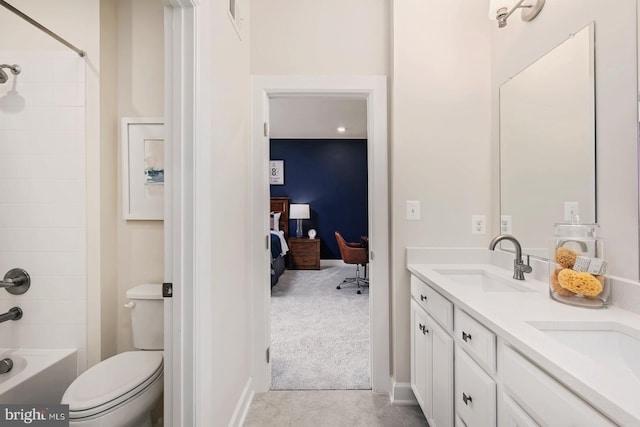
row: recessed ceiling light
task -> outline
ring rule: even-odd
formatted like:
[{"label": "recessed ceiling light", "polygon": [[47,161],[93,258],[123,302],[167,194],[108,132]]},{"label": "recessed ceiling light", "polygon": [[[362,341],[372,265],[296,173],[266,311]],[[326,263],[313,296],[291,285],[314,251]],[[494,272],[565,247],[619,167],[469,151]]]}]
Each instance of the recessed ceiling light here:
[{"label": "recessed ceiling light", "polygon": [[338,128],[337,126],[337,130],[339,133],[343,133],[347,131],[346,127],[343,126],[339,126]]}]

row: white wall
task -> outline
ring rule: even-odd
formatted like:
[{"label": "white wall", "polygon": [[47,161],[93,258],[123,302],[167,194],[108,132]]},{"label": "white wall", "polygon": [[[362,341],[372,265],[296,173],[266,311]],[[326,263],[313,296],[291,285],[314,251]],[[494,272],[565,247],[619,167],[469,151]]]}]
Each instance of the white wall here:
[{"label": "white wall", "polygon": [[202,96],[198,103],[209,115],[199,116],[195,148],[195,162],[196,176],[205,178],[206,182],[196,182],[196,192],[202,196],[195,200],[196,219],[199,234],[196,238],[195,278],[196,282],[196,340],[194,352],[196,356],[196,425],[227,425],[238,420],[237,405],[242,404],[251,380],[252,345],[251,338],[251,293],[249,225],[250,132],[249,15],[249,2],[239,2],[239,19],[242,19],[242,40],[238,35],[227,13],[229,2],[225,0],[213,0],[198,6],[200,18],[198,24],[201,40],[198,75],[202,76],[197,90]]},{"label": "white wall", "polygon": [[[517,13],[510,18],[506,27],[500,30],[495,25],[491,31],[494,147],[496,151],[498,144],[498,87],[508,77],[516,73],[559,44],[568,37],[593,21],[595,22],[596,134],[597,221],[601,226],[602,235],[606,241],[606,256],[611,274],[637,280],[639,269],[638,236],[637,93],[636,0],[617,1],[615,9],[605,2],[594,0],[567,0],[559,2],[547,2],[538,17],[530,23],[523,22]],[[553,231],[551,223],[547,234],[552,235]]]},{"label": "white wall", "polygon": [[[399,0],[393,2],[393,80],[391,164],[392,211],[392,304],[393,370],[396,382],[410,382],[410,315],[410,294],[409,275],[406,269],[405,250],[406,246],[486,246],[493,232],[491,221],[493,189],[491,185],[491,170],[497,166],[491,156],[490,122],[490,60],[488,3],[441,0],[428,2]],[[487,235],[471,235],[471,216],[475,214],[487,215]],[[406,221],[406,200],[421,201],[421,221]]]},{"label": "white wall", "polygon": [[251,1],[251,74],[303,74],[386,75],[389,67],[389,2],[382,0],[351,0],[347,1],[333,0],[316,1],[312,0],[271,0],[271,1]]},{"label": "white wall", "polygon": [[[108,123],[115,130],[119,129],[121,117],[162,117],[164,113],[164,9],[160,0],[117,0],[117,33],[110,36],[117,39],[117,56],[114,60],[116,64],[117,76],[117,107],[116,122]],[[117,312],[117,353],[133,349],[130,324],[130,310],[122,307],[127,301],[125,291],[141,283],[163,283],[163,221],[127,221],[123,219],[121,183],[122,179],[120,143],[116,132],[116,138],[103,142],[118,161],[105,164],[110,176],[110,181],[117,195],[113,213],[117,218],[117,274],[115,286],[111,287],[117,298],[114,316]]]},{"label": "white wall", "polygon": [[[100,1],[100,53],[101,57],[100,78],[100,140],[104,142],[100,144],[100,190],[101,206],[110,208],[101,210],[100,225],[101,236],[117,236],[117,192],[116,183],[118,130],[117,125],[117,51],[118,47],[117,32],[117,0]],[[117,262],[117,239],[108,238],[101,239],[100,262],[101,287],[100,292],[100,352],[98,361],[116,354],[118,333],[117,324],[117,279],[118,275]]]}]

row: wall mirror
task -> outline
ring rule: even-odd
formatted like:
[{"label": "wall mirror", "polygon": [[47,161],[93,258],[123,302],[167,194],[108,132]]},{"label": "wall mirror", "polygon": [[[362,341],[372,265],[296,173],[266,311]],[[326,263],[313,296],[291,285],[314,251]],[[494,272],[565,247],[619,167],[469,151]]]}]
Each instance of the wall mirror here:
[{"label": "wall mirror", "polygon": [[548,259],[548,242],[553,232],[553,223],[571,221],[572,215],[579,215],[580,223],[596,222],[595,107],[594,51],[594,24],[593,22],[501,85],[499,93],[500,127],[500,233],[515,235],[530,255]]}]

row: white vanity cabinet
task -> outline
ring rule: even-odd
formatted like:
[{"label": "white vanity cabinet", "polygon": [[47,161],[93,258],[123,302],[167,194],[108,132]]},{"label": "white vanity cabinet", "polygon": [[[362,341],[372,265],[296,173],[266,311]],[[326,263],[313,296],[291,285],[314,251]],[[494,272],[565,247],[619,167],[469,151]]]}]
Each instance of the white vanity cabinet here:
[{"label": "white vanity cabinet", "polygon": [[[514,420],[519,414],[522,420],[527,416],[531,423],[534,419],[541,425],[607,427],[615,425],[605,417],[569,390],[509,346],[501,346],[502,358],[500,367],[505,388],[502,398],[503,399],[501,412],[504,413],[504,418]],[[508,425],[537,425],[521,423]]]},{"label": "white vanity cabinet", "polygon": [[411,275],[412,302],[411,306],[411,385],[417,399],[431,427],[532,427],[541,425],[558,426],[615,426],[611,421],[513,348],[490,328],[463,310],[469,309],[462,304],[454,306],[450,301],[420,279]]},{"label": "white vanity cabinet", "polygon": [[413,299],[411,303],[411,386],[428,422],[431,427],[454,427],[453,362],[453,337],[425,311],[424,306],[428,299],[437,306],[436,314],[451,312],[441,306],[437,301],[451,304],[447,301],[439,301],[440,296],[434,296],[431,289],[427,296],[420,285],[427,286],[421,282],[412,287]]}]

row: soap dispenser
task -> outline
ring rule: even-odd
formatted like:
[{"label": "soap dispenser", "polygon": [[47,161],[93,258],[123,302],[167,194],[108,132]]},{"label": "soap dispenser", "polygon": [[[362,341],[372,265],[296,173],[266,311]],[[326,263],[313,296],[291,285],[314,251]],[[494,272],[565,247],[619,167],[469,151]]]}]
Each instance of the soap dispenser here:
[{"label": "soap dispenser", "polygon": [[599,236],[599,224],[580,224],[577,217],[570,223],[555,223],[554,228],[554,236],[550,243],[549,250],[550,285],[549,292],[552,299],[562,303],[589,308],[605,308],[609,305],[610,297],[610,288],[606,275],[607,263],[604,258],[604,242]]}]

